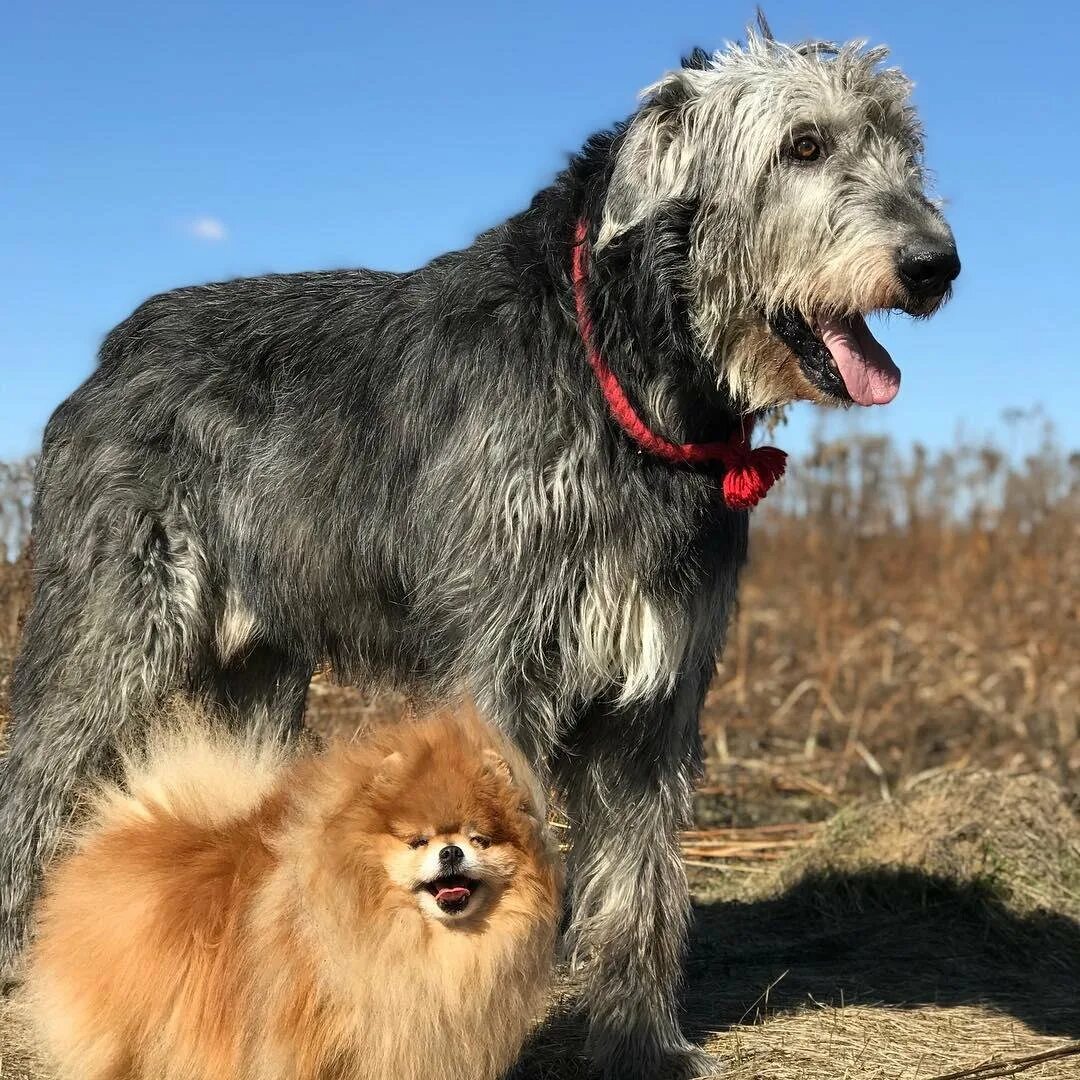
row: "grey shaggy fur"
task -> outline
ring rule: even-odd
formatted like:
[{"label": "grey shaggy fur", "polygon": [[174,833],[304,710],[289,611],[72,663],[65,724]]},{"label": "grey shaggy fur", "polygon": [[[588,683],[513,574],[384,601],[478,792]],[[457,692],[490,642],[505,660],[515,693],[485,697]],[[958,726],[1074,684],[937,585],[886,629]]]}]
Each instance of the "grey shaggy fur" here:
[{"label": "grey shaggy fur", "polygon": [[[914,243],[951,247],[948,229],[923,192],[920,138],[903,76],[880,68],[883,52],[817,44],[792,48],[753,33],[746,46],[693,56],[649,91],[628,123],[595,138],[524,212],[413,273],[356,270],[271,276],[176,290],[150,299],[105,339],[97,369],[49,421],[35,494],[36,590],[13,683],[14,728],[0,778],[0,907],[3,961],[14,964],[40,873],[81,783],[111,766],[116,749],[170,694],[189,693],[222,704],[236,722],[285,738],[301,725],[308,676],[328,660],[341,678],[441,695],[464,685],[558,784],[573,828],[571,945],[582,971],[590,1051],[606,1076],[628,1079],[702,1075],[711,1063],[680,1034],[676,1002],[689,901],[676,841],[701,761],[697,716],[721,646],[747,548],[747,516],[720,503],[715,477],[642,455],[613,424],[586,361],[574,314],[570,270],[575,221],[588,220],[591,245],[588,296],[599,347],[650,424],[676,441],[726,438],[746,412],[798,397],[843,402],[835,382],[783,320],[892,307],[927,315],[947,290],[918,289],[898,267],[899,252]],[[813,166],[791,160],[791,139],[809,130],[824,145]]]}]

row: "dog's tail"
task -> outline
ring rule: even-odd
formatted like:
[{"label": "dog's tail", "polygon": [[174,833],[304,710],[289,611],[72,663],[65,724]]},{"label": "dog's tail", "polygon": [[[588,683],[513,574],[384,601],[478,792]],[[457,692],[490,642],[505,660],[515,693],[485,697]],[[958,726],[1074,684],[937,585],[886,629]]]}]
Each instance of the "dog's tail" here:
[{"label": "dog's tail", "polygon": [[[263,866],[252,840],[260,825],[256,818],[281,789],[286,750],[230,734],[224,722],[185,706],[155,716],[145,745],[121,753],[119,779],[89,792],[86,817],[70,831],[68,848],[50,871],[38,913],[38,931],[28,962],[28,992],[35,1027],[65,1076],[128,1076],[135,1061],[149,1062],[139,1076],[235,1076],[243,1025],[244,959],[239,947],[241,911],[260,883]],[[204,1044],[222,1059],[212,1067],[203,1065]],[[175,1068],[157,1068],[166,1052]]]},{"label": "dog's tail", "polygon": [[175,705],[153,721],[145,745],[120,752],[120,782],[102,785],[91,796],[90,827],[167,817],[206,828],[219,827],[253,812],[275,789],[292,752],[281,746],[232,732],[222,723],[189,704]]}]

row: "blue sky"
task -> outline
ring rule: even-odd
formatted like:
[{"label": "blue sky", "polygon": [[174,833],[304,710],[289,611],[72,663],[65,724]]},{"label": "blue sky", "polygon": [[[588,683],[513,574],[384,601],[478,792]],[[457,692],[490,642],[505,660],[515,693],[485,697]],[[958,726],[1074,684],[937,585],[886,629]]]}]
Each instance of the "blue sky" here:
[{"label": "blue sky", "polygon": [[[38,0],[7,7],[0,51],[0,110],[4,168],[0,185],[0,457],[31,451],[50,410],[89,373],[99,339],[145,296],[172,286],[239,275],[345,265],[408,269],[523,207],[589,133],[631,112],[636,94],[696,43],[711,49],[741,34],[751,3],[548,2],[488,4],[317,2],[60,3]],[[913,79],[928,132],[928,159],[958,239],[964,270],[953,303],[930,324],[893,320],[878,333],[905,372],[897,403],[858,416],[862,428],[940,446],[962,429],[971,435],[998,432],[1003,408],[1043,405],[1069,446],[1080,445],[1080,380],[1075,320],[1080,244],[1079,16],[1073,3],[837,3],[773,1],[765,6],[777,36],[883,40]],[[812,408],[799,406],[781,442],[798,451],[815,419]]]}]

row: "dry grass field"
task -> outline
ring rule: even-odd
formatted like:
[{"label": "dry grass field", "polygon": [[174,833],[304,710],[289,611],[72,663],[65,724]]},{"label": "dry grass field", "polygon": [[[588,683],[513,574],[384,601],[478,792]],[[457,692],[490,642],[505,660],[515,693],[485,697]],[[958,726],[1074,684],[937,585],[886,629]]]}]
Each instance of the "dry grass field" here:
[{"label": "dry grass field", "polygon": [[[978,1080],[1021,1073],[1038,1080],[1080,1077],[1080,885],[1080,738],[1080,455],[1062,452],[1049,432],[1037,431],[1030,455],[959,443],[946,452],[902,454],[882,439],[821,440],[755,515],[752,563],[704,716],[709,766],[698,796],[696,828],[683,839],[697,907],[686,997],[688,1027],[727,1058],[731,1080]],[[521,1080],[585,1080],[574,1053],[582,1038],[568,985],[525,1057]],[[395,700],[370,698],[320,676],[308,697],[311,723],[324,731],[353,731],[397,709]],[[29,567],[0,560],[0,703],[4,693]],[[31,1049],[19,1041],[18,1002],[7,1005],[7,1042],[0,1045],[0,1078],[40,1077]],[[23,474],[13,468],[0,495],[0,554],[22,535]]]}]

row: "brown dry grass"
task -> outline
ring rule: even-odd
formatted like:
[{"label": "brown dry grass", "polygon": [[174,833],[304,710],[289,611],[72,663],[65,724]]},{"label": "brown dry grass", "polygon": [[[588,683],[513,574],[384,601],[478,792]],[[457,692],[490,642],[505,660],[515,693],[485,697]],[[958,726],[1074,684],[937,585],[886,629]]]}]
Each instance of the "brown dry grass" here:
[{"label": "brown dry grass", "polygon": [[[689,1028],[728,1061],[730,1080],[924,1080],[984,1062],[1044,1054],[1070,1046],[1080,1032],[1080,822],[1057,783],[1040,776],[1013,777],[977,771],[946,774],[902,786],[891,803],[872,801],[847,807],[820,829],[813,841],[749,881],[737,873],[692,869],[696,914],[686,997]],[[527,1080],[586,1080],[586,1069],[565,1059],[581,1042],[581,1029],[568,1002],[536,1039],[523,1074]],[[1080,1076],[1076,1054],[1033,1065],[1028,1075],[1044,1080]]]},{"label": "brown dry grass", "polygon": [[[697,829],[683,841],[698,907],[687,995],[689,1025],[728,1058],[732,1080],[924,1080],[984,1061],[1043,1054],[1080,1037],[1080,842],[1074,807],[1080,770],[1080,455],[1065,455],[1047,432],[1035,431],[1035,453],[1012,463],[991,447],[959,444],[944,454],[903,456],[882,439],[821,443],[761,507],[739,611],[702,720],[710,759],[697,804]],[[529,1080],[579,1080],[580,1027],[565,1001],[538,1036],[522,1075]],[[318,677],[309,696],[310,721],[322,730],[353,730],[400,708],[393,699],[373,698]],[[26,568],[0,562],[0,718]],[[1041,1080],[1080,1076],[1074,1055],[1025,1066],[1023,1074]],[[35,1075],[8,1043],[0,1077]]]}]

